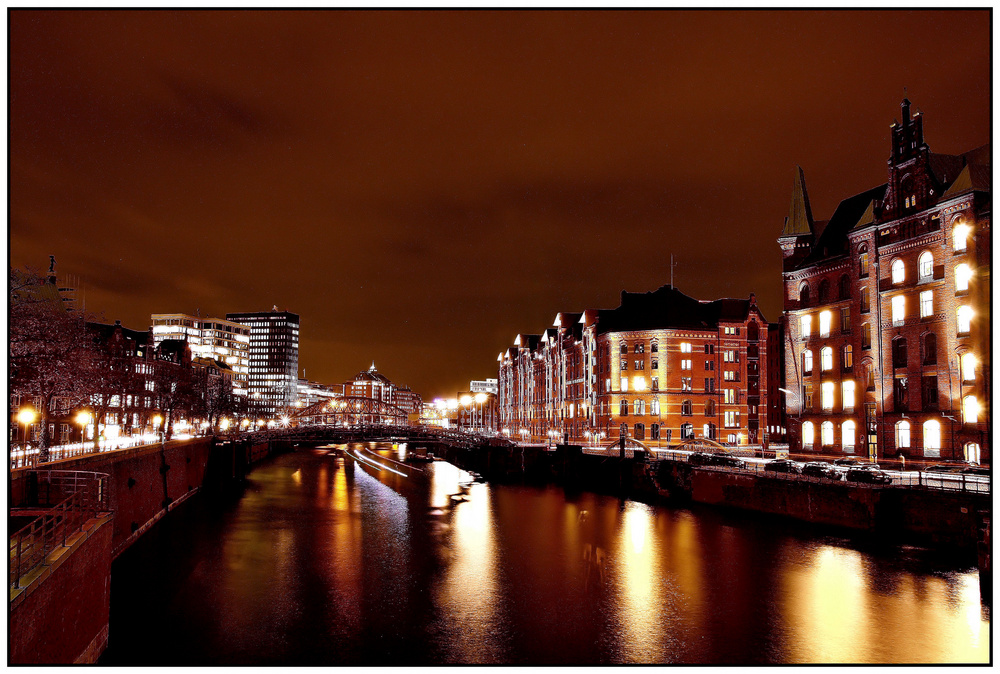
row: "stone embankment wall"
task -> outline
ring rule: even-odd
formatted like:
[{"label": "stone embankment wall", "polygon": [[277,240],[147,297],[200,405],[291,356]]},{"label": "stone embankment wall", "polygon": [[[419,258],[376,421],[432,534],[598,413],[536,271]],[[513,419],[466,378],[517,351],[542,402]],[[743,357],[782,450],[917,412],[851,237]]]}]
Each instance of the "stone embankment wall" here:
[{"label": "stone embankment wall", "polygon": [[[40,664],[95,662],[107,645],[111,562],[160,519],[203,488],[223,488],[244,478],[254,464],[275,452],[291,449],[288,441],[256,442],[218,442],[208,437],[81,456],[46,464],[50,470],[87,471],[109,474],[108,496],[112,515],[103,519],[100,527],[70,547],[57,550],[36,579],[10,603],[9,663]],[[16,470],[10,474],[9,505],[13,508],[34,506],[37,502],[27,470]]]}]

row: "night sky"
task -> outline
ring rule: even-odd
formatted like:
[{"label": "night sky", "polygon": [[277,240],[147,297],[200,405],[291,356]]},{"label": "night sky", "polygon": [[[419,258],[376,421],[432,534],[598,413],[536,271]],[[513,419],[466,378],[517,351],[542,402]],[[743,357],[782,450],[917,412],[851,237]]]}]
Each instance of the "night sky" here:
[{"label": "night sky", "polygon": [[925,134],[932,151],[957,154],[991,141],[990,12],[331,12],[13,12],[9,14],[9,264],[45,269],[54,253],[59,273],[79,275],[89,311],[143,330],[151,313],[200,312],[205,317],[277,307],[301,314],[300,370],[310,379],[337,384],[375,362],[382,373],[430,398],[467,389],[469,380],[496,376],[496,357],[519,332],[542,332],[559,311],[617,307],[620,290],[648,291],[670,282],[669,255],[676,256],[675,286],[698,299],[756,295],[767,319],[777,321],[781,308],[779,235],[788,207],[795,164],[803,166],[815,218],[828,219],[839,200],[885,182],[890,127],[904,93],[925,116]]}]

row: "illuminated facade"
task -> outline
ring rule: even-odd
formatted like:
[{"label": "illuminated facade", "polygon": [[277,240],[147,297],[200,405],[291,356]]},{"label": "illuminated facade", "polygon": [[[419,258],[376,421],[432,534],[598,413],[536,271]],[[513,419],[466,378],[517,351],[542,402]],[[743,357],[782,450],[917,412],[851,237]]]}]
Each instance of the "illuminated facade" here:
[{"label": "illuminated facade", "polygon": [[801,168],[795,176],[790,212],[778,241],[783,253],[785,357],[785,384],[792,449],[857,454],[875,459],[900,456],[989,461],[990,343],[991,162],[989,145],[958,155],[933,154],[924,141],[921,114],[910,115],[910,102],[903,99],[902,122],[893,123],[887,183],[843,200],[828,221],[813,220]]},{"label": "illuminated facade", "polygon": [[250,328],[235,322],[216,318],[202,318],[185,314],[155,314],[151,316],[154,345],[158,345],[165,340],[174,340],[187,341],[194,358],[201,358],[221,361],[232,370],[233,382],[233,394],[243,396],[247,395],[248,391]]},{"label": "illuminated facade", "polygon": [[225,319],[249,328],[248,392],[251,412],[256,416],[272,416],[293,406],[297,396],[298,383],[299,315],[275,308],[268,312],[228,313]]},{"label": "illuminated facade", "polygon": [[625,435],[653,446],[669,446],[687,438],[704,437],[734,444],[760,444],[767,429],[767,378],[768,324],[759,310],[753,295],[747,300],[723,299],[710,302],[696,300],[667,285],[651,293],[624,293],[618,309],[557,314],[553,327],[540,334],[518,334],[512,347],[498,356],[498,422],[502,432],[519,441],[605,445]]},{"label": "illuminated facade", "polygon": [[370,398],[399,407],[416,422],[419,418],[423,407],[421,396],[412,391],[409,387],[396,385],[378,371],[374,362],[368,370],[360,372],[350,381],[344,384],[344,393],[348,396]]}]

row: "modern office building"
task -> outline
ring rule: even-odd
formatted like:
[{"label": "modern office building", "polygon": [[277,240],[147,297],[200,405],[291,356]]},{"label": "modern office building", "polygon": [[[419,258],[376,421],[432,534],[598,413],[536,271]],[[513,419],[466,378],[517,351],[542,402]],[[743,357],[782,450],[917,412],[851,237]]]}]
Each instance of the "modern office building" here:
[{"label": "modern office building", "polygon": [[230,368],[232,372],[233,394],[241,396],[248,395],[249,355],[250,332],[247,327],[236,322],[215,318],[203,318],[186,314],[151,314],[152,330],[155,347],[165,340],[174,340],[187,341],[193,357],[220,361]]},{"label": "modern office building", "polygon": [[227,313],[226,320],[249,328],[249,357],[248,374],[249,406],[252,414],[259,417],[273,416],[295,404],[298,391],[298,364],[300,319],[298,315],[287,311],[278,311],[276,306],[271,311],[238,313]]},{"label": "modern office building", "polygon": [[892,123],[887,182],[842,200],[828,221],[813,219],[802,169],[795,174],[790,211],[778,241],[783,253],[785,381],[790,442],[793,450],[862,455],[873,460],[902,456],[975,462],[989,461],[991,381],[990,300],[991,236],[991,149],[988,145],[957,155],[931,153],[925,141],[921,113],[910,114],[910,101],[902,100],[900,121]]}]

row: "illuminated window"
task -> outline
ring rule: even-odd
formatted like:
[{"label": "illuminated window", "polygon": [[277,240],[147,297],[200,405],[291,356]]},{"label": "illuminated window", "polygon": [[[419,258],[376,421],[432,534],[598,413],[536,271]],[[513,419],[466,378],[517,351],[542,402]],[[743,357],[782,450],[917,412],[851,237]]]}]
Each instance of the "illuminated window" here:
[{"label": "illuminated window", "polygon": [[803,339],[808,339],[810,335],[811,329],[811,316],[805,315],[800,317],[800,334]]},{"label": "illuminated window", "polygon": [[736,404],[736,394],[735,389],[723,389],[724,399],[724,403],[729,404]]},{"label": "illuminated window", "polygon": [[971,329],[971,319],[973,315],[973,311],[971,307],[964,304],[957,309],[957,331],[961,334],[969,333]]},{"label": "illuminated window", "polygon": [[981,446],[977,443],[967,443],[964,447],[964,456],[966,461],[977,466],[980,462],[981,458]]},{"label": "illuminated window", "polygon": [[925,251],[918,257],[918,276],[920,280],[930,280],[933,276],[933,256],[929,251]]},{"label": "illuminated window", "polygon": [[644,391],[646,387],[646,379],[642,376],[635,376],[633,379],[634,390],[638,392]]},{"label": "illuminated window", "polygon": [[903,324],[905,316],[905,296],[901,295],[897,295],[891,299],[891,313],[892,323],[895,327]]},{"label": "illuminated window", "polygon": [[978,399],[973,395],[968,395],[963,398],[963,404],[962,408],[963,414],[963,421],[966,423],[977,423],[978,419],[979,406]]},{"label": "illuminated window", "polygon": [[685,377],[681,379],[682,387],[682,391],[692,391],[692,377]]},{"label": "illuminated window", "polygon": [[681,348],[681,352],[684,353],[690,353],[692,349],[691,348],[691,344],[686,342],[682,342],[680,346]]},{"label": "illuminated window", "polygon": [[621,389],[622,392],[627,392],[628,390],[628,381],[627,377],[623,377],[620,381]]},{"label": "illuminated window", "polygon": [[966,353],[961,356],[961,369],[963,381],[974,381],[976,376],[976,371],[977,359],[973,353]]},{"label": "illuminated window", "polygon": [[833,352],[831,347],[827,346],[822,348],[820,353],[821,359],[821,371],[828,371],[833,369],[832,351]]},{"label": "illuminated window", "polygon": [[811,350],[805,350],[803,353],[803,372],[806,374],[811,374],[813,367],[813,355]]},{"label": "illuminated window", "polygon": [[957,221],[953,228],[953,250],[956,252],[966,252],[968,236],[971,229],[970,226],[961,221]]},{"label": "illuminated window", "polygon": [[860,248],[859,261],[859,277],[867,277],[869,274],[869,259],[867,249],[864,245]]},{"label": "illuminated window", "polygon": [[843,423],[842,428],[842,447],[844,451],[853,451],[855,447],[856,423],[852,420],[848,420]]},{"label": "illuminated window", "polygon": [[855,382],[850,380],[842,382],[843,408],[846,411],[853,410],[855,406]]},{"label": "illuminated window", "polygon": [[895,430],[897,448],[910,448],[910,425],[909,421],[903,420],[896,423]]},{"label": "illuminated window", "polygon": [[804,448],[811,448],[814,444],[814,427],[813,423],[807,421],[802,424],[802,443]]},{"label": "illuminated window", "polygon": [[922,291],[919,296],[920,308],[920,317],[923,318],[929,317],[933,315],[933,291]]},{"label": "illuminated window", "polygon": [[972,276],[972,271],[969,265],[965,263],[961,263],[955,267],[955,284],[957,292],[969,290],[969,282]]},{"label": "illuminated window", "polygon": [[819,331],[820,337],[828,337],[830,333],[832,314],[829,310],[823,311],[819,314]]},{"label": "illuminated window", "polygon": [[645,411],[645,401],[638,399],[634,401],[634,413],[636,416],[640,416],[644,415]]},{"label": "illuminated window", "polygon": [[650,403],[650,414],[655,416],[660,414],[660,402],[658,398],[654,398]]},{"label": "illuminated window", "polygon": [[833,409],[834,401],[834,394],[835,386],[833,382],[824,382],[822,385],[822,405],[823,409],[828,411]]},{"label": "illuminated window", "polygon": [[738,428],[740,424],[739,412],[735,410],[726,410],[724,413],[724,426],[727,428]]},{"label": "illuminated window", "polygon": [[845,371],[850,371],[853,367],[853,354],[852,345],[848,344],[842,348],[842,369]]},{"label": "illuminated window", "polygon": [[896,259],[891,266],[891,282],[894,284],[899,284],[904,282],[905,278],[905,267],[903,261],[900,259]]},{"label": "illuminated window", "polygon": [[829,421],[824,421],[821,426],[821,438],[823,446],[832,446],[834,443],[834,427],[833,423]]},{"label": "illuminated window", "polygon": [[923,425],[923,444],[925,456],[940,456],[941,440],[940,423],[936,420],[928,420]]},{"label": "illuminated window", "polygon": [[681,370],[691,370],[692,368],[692,361],[686,359],[681,361]]}]

